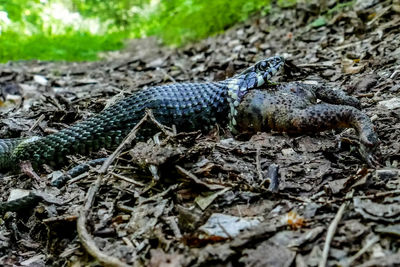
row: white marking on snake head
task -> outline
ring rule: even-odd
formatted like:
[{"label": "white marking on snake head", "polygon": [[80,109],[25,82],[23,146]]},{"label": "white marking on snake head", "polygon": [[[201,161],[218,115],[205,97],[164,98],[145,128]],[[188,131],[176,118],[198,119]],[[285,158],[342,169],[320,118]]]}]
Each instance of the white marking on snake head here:
[{"label": "white marking on snake head", "polygon": [[[257,86],[260,86],[264,84],[265,82],[264,77],[263,79],[262,75],[258,75],[257,78]],[[268,79],[269,79],[268,75],[267,78]]]},{"label": "white marking on snake head", "polygon": [[237,93],[233,92],[231,97],[232,97],[233,100],[237,100],[238,96]]}]

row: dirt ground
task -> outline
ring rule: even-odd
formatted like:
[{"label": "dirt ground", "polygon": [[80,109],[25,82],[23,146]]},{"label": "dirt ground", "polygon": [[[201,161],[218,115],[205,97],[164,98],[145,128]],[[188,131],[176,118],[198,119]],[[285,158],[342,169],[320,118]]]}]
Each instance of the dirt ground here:
[{"label": "dirt ground", "polygon": [[[105,173],[97,166],[58,189],[50,184],[51,180],[78,163],[109,155],[114,151],[102,150],[85,157],[75,155],[68,158],[68,164],[59,170],[44,166],[38,173],[40,181],[22,174],[7,173],[0,177],[0,205],[4,204],[14,195],[34,194],[40,197],[19,211],[0,212],[0,264],[8,266],[123,265],[173,266],[323,266],[327,256],[327,266],[400,266],[400,170],[398,165],[400,158],[400,1],[355,1],[354,6],[335,9],[328,5],[325,9],[311,4],[280,10],[273,8],[270,15],[258,15],[220,35],[178,49],[164,48],[153,38],[130,41],[125,50],[104,54],[104,60],[88,63],[30,62],[11,62],[0,66],[0,79],[2,99],[0,137],[5,138],[49,134],[100,111],[107,105],[142,88],[170,82],[220,80],[229,77],[262,58],[279,54],[296,66],[291,75],[284,74],[276,77],[276,81],[309,80],[329,83],[360,99],[363,109],[372,120],[381,141],[381,165],[374,168],[367,167],[358,151],[358,137],[353,129],[294,136],[276,133],[259,133],[247,139],[233,138],[222,124],[206,135],[198,132],[169,135],[164,132],[148,141],[129,145],[118,155]],[[279,186],[276,192],[269,191],[268,167],[279,165]]]}]

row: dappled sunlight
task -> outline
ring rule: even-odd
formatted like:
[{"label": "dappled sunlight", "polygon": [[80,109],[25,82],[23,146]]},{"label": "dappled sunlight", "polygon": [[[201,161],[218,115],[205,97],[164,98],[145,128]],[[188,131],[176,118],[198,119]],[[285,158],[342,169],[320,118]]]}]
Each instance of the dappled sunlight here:
[{"label": "dappled sunlight", "polygon": [[89,32],[93,34],[102,34],[106,33],[107,25],[111,22],[100,22],[100,18],[85,18],[81,16],[79,12],[73,12],[68,9],[64,4],[60,2],[61,3],[53,3],[46,6],[41,14],[41,17],[43,21],[43,25],[45,30],[51,29],[52,34],[61,34],[65,33],[66,29],[71,29],[78,31],[85,31]]},{"label": "dappled sunlight", "polygon": [[[16,28],[23,30],[24,34],[31,35],[36,34],[39,32],[45,32],[51,35],[65,34],[66,32],[71,30],[88,32],[92,34],[105,34],[111,21],[103,21],[101,22],[99,18],[84,18],[79,12],[70,10],[62,1],[50,3],[46,1],[42,1],[41,3],[33,4],[34,8],[28,7],[21,12],[21,18],[12,20],[8,17],[8,13],[5,11],[0,11],[0,25],[3,31],[7,30],[12,31]],[[34,20],[30,19],[35,16]]]}]

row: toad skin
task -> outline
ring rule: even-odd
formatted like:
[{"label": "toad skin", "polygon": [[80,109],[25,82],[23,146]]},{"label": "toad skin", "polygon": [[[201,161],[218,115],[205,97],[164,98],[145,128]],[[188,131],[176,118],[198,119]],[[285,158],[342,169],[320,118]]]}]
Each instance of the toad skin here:
[{"label": "toad skin", "polygon": [[[267,131],[274,130],[280,132],[286,132],[292,134],[302,134],[319,132],[331,129],[350,128],[354,128],[359,135],[360,141],[360,151],[362,155],[371,166],[376,164],[375,154],[379,145],[379,139],[374,130],[374,127],[369,117],[359,109],[360,103],[356,98],[348,95],[343,91],[323,85],[314,85],[297,82],[290,82],[276,85],[270,85],[264,90],[252,90],[245,96],[237,110],[237,124],[233,132],[248,132],[253,133],[261,131]],[[317,99],[324,101],[318,104]]]}]

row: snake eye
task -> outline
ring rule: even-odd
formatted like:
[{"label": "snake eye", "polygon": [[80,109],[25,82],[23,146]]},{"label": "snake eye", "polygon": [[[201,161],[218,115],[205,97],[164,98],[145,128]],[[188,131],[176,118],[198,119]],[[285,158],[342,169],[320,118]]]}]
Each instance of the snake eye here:
[{"label": "snake eye", "polygon": [[268,65],[265,61],[261,61],[263,62],[260,62],[259,66],[259,70],[264,71],[267,69]]}]

